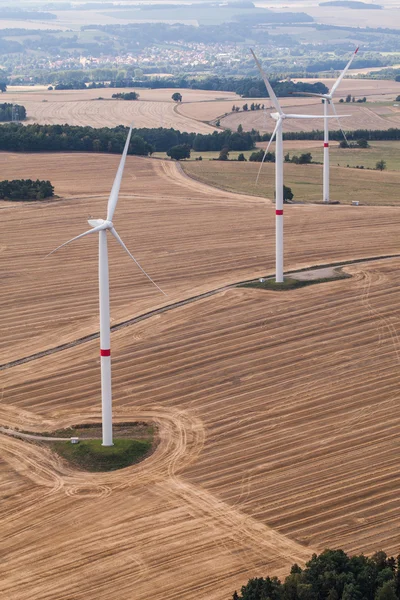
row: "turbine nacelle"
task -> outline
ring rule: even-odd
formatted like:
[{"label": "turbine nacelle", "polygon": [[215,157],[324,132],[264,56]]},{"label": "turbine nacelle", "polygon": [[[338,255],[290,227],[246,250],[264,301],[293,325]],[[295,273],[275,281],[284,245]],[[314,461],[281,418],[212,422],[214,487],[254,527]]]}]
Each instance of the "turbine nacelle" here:
[{"label": "turbine nacelle", "polygon": [[275,113],[270,113],[271,118],[272,118],[277,121],[280,119],[283,119],[287,117],[283,113],[273,112]]},{"label": "turbine nacelle", "polygon": [[112,229],[113,227],[113,223],[111,220],[95,219],[90,219],[89,221],[88,219],[88,224],[92,227],[98,229],[96,230]]}]

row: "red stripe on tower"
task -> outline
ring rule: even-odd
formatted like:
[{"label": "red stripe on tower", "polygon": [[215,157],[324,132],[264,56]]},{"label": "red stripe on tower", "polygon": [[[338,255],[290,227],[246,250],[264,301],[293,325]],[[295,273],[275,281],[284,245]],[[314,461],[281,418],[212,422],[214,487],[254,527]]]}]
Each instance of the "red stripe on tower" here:
[{"label": "red stripe on tower", "polygon": [[359,49],[359,47],[357,47],[355,51],[355,53],[356,55]]},{"label": "red stripe on tower", "polygon": [[283,214],[283,210],[276,210],[276,215],[278,215],[282,216]]},{"label": "red stripe on tower", "polygon": [[324,145],[324,147],[329,147],[329,143],[325,142]]},{"label": "red stripe on tower", "polygon": [[100,352],[100,356],[110,356],[111,352],[110,353],[110,349],[105,350],[101,349]]}]

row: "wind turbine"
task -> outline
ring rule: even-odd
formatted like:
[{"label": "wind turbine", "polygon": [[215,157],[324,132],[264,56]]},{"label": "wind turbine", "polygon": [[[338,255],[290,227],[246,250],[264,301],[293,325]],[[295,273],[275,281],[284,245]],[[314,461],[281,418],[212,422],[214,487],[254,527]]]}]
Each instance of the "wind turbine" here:
[{"label": "wind turbine", "polygon": [[115,179],[111,191],[108,202],[106,219],[91,219],[87,222],[93,228],[64,243],[51,252],[48,256],[70,243],[90,234],[99,233],[99,293],[100,315],[100,341],[101,375],[102,419],[102,446],[113,446],[112,420],[111,360],[110,343],[110,317],[109,294],[109,276],[107,242],[107,230],[112,235],[133,260],[139,268],[161,293],[166,295],[141,266],[127,248],[115,229],[112,220],[117,204],[122,177],[132,132],[131,125]]},{"label": "wind turbine", "polygon": [[252,49],[251,51],[269,94],[270,99],[277,112],[269,114],[277,122],[263,157],[257,177],[257,183],[259,177],[263,162],[273,140],[276,136],[275,169],[275,185],[276,209],[276,283],[282,283],[284,279],[283,276],[283,144],[282,129],[283,121],[287,119],[306,119],[323,118],[323,116],[315,115],[286,114],[284,113],[260,63]]},{"label": "wind turbine", "polygon": [[329,139],[328,116],[328,105],[330,105],[334,114],[337,119],[340,129],[346,141],[347,141],[346,137],[340,123],[339,117],[333,103],[333,96],[349,68],[359,49],[359,47],[357,47],[349,61],[329,92],[325,94],[301,92],[296,93],[299,95],[318,97],[323,99],[324,107],[324,150],[323,173],[323,202],[329,203],[330,199],[329,183]]}]

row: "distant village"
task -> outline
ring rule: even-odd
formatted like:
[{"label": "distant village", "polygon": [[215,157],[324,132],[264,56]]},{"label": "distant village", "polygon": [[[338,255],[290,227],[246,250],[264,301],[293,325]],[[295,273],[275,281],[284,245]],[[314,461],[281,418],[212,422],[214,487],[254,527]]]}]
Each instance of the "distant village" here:
[{"label": "distant village", "polygon": [[46,57],[32,57],[21,56],[21,62],[14,65],[14,73],[26,72],[28,65],[30,69],[58,70],[104,67],[125,67],[130,66],[143,69],[145,73],[147,69],[164,69],[182,71],[182,69],[205,70],[224,64],[230,67],[243,60],[244,48],[236,45],[193,43],[184,43],[176,42],[164,47],[161,54],[159,46],[151,46],[134,53],[114,54],[97,56],[85,55]]}]

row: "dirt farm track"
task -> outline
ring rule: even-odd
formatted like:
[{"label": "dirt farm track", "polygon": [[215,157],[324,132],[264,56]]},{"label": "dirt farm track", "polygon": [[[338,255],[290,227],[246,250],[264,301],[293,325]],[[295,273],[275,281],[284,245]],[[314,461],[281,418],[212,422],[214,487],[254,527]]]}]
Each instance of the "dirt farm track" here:
[{"label": "dirt farm track", "polygon": [[[226,600],[252,576],[286,574],[292,562],[304,563],[312,552],[339,546],[350,552],[399,551],[400,499],[398,492],[400,464],[398,393],[399,388],[400,258],[355,264],[345,268],[353,277],[280,294],[236,287],[112,333],[114,409],[115,421],[152,420],[158,424],[161,441],[155,453],[141,464],[115,473],[89,474],[71,469],[47,450],[0,434],[0,508],[3,557],[0,566],[0,595],[8,600],[193,600]],[[164,304],[169,304],[234,282],[274,272],[274,206],[268,200],[220,191],[187,178],[169,161],[128,157],[114,224],[124,241],[169,296],[165,299],[143,279],[133,263],[110,241],[111,311],[114,324]],[[119,157],[71,154],[25,155],[2,154],[1,169],[10,180],[22,175],[51,179],[60,198],[54,201],[31,204],[2,203],[0,364],[97,332],[97,245],[93,235],[43,259],[55,246],[85,230],[86,218],[102,216]],[[98,344],[96,340],[1,371],[0,424],[37,432],[100,419]],[[308,206],[285,208],[286,269],[399,253],[399,208],[389,207]]]}]

